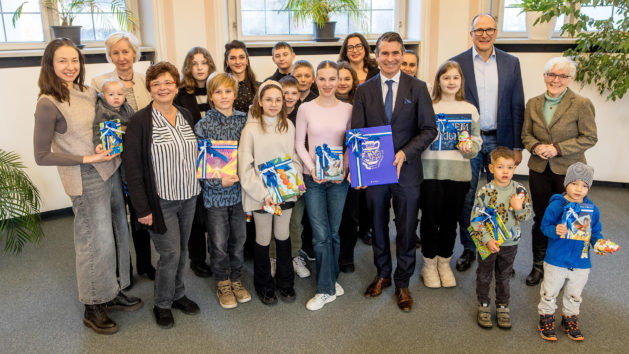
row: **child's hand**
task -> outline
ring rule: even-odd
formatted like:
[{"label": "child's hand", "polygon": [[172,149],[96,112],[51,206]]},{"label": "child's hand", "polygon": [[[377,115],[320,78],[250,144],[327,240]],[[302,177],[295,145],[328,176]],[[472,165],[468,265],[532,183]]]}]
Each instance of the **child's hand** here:
[{"label": "child's hand", "polygon": [[269,196],[270,197],[266,197],[265,202],[265,206],[268,206],[274,208],[275,206],[275,204],[272,198]]},{"label": "child's hand", "polygon": [[471,147],[467,144],[460,144],[462,145],[457,145],[457,149],[459,149],[461,153],[466,154],[468,154],[472,152]]},{"label": "child's hand", "polygon": [[562,224],[558,224],[556,227],[556,234],[561,237],[565,236],[565,235],[568,231],[566,225]]},{"label": "child's hand", "polygon": [[493,253],[498,253],[500,250],[499,246],[497,245],[495,240],[493,239],[486,244],[486,245],[489,250]]},{"label": "child's hand", "polygon": [[235,183],[239,181],[239,179],[237,175],[233,175],[235,176],[226,176],[222,178],[222,186],[225,188],[233,186]]},{"label": "child's hand", "polygon": [[319,184],[326,182],[327,182],[327,179],[323,178],[325,179],[320,179],[315,175],[317,174],[312,174],[311,176],[314,182],[315,182]]},{"label": "child's hand", "polygon": [[514,194],[510,199],[510,207],[514,210],[518,211],[523,209],[524,198],[520,198],[517,194]]}]

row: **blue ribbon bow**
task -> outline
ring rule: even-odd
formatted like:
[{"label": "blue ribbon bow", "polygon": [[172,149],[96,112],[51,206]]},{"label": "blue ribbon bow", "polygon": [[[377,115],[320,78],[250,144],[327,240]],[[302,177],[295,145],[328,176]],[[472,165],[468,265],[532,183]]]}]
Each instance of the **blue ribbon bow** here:
[{"label": "blue ribbon bow", "polygon": [[439,134],[437,143],[440,151],[441,150],[441,146],[444,135],[448,132],[457,134],[458,132],[456,128],[450,123],[447,115],[443,113],[436,114],[436,123],[439,130]]},{"label": "blue ribbon bow", "polygon": [[572,202],[571,203],[567,203],[564,207],[564,212],[562,216],[562,224],[566,225],[566,226],[570,225],[576,221],[578,221],[578,216],[581,211],[580,203],[576,203]]},{"label": "blue ribbon bow", "polygon": [[510,235],[504,233],[504,231],[499,227],[499,223],[497,217],[498,217],[496,209],[492,207],[486,207],[482,212],[481,210],[482,215],[477,216],[470,221],[475,222],[479,222],[483,224],[489,222],[492,228],[493,234],[495,239],[498,240],[498,235],[501,235],[504,240],[510,238]]},{"label": "blue ribbon bow", "polygon": [[114,146],[118,145],[122,143],[122,139],[120,137],[117,133],[124,134],[124,132],[118,129],[120,125],[117,121],[104,121],[103,124],[103,128],[101,128],[101,141],[104,137],[105,146],[103,148],[107,150],[112,147],[109,144],[110,139],[113,139]]},{"label": "blue ribbon bow", "polygon": [[275,169],[276,165],[270,161],[263,164],[260,171],[262,176],[264,176],[266,185],[272,189],[273,189],[277,198],[274,198],[276,203],[281,203],[284,201],[279,189],[277,178],[277,173]]},{"label": "blue ribbon bow", "polygon": [[322,180],[325,174],[325,169],[329,164],[331,160],[339,160],[338,154],[332,151],[326,143],[321,146],[316,146],[315,153],[321,167],[319,172],[316,177]]},{"label": "blue ribbon bow", "polygon": [[362,151],[362,144],[364,141],[375,140],[379,140],[378,136],[367,136],[369,137],[364,136],[362,132],[358,129],[351,129],[347,134],[347,138],[346,145],[354,154],[356,158],[360,158]]},{"label": "blue ribbon bow", "polygon": [[227,157],[212,147],[211,139],[204,139],[197,142],[198,143],[199,157],[197,161],[197,171],[201,165],[202,167],[202,176],[207,176],[207,159],[208,155],[212,157],[217,157],[223,160],[227,163],[228,161]]}]

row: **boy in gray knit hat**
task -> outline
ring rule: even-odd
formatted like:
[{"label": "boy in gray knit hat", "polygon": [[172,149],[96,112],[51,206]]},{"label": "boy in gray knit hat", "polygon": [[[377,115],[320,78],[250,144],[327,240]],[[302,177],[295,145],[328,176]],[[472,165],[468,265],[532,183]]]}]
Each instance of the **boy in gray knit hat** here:
[{"label": "boy in gray knit hat", "polygon": [[568,169],[564,180],[565,193],[552,195],[541,224],[541,230],[548,239],[548,247],[544,261],[544,277],[540,290],[541,298],[538,307],[540,318],[538,329],[542,338],[551,341],[556,341],[554,313],[557,307],[556,300],[563,286],[563,303],[561,327],[570,339],[580,342],[584,338],[578,326],[577,318],[582,300],[581,293],[587,281],[591,266],[589,251],[602,237],[599,209],[586,197],[593,181],[593,168],[580,162],[571,165]]}]

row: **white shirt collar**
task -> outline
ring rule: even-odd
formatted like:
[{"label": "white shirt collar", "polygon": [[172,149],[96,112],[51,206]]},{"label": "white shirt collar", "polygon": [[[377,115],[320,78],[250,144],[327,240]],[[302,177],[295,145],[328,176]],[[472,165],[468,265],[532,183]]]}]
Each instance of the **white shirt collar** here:
[{"label": "white shirt collar", "polygon": [[401,70],[399,70],[397,74],[392,78],[391,79],[387,78],[381,73],[380,75],[381,81],[381,85],[386,85],[386,81],[391,80],[392,80],[396,83],[399,84],[401,74]]},{"label": "white shirt collar", "polygon": [[[473,44],[472,49],[473,59],[474,59],[481,56],[480,55],[476,50],[475,46]],[[492,48],[492,53],[490,57],[491,57],[495,58],[496,54],[495,50],[495,46],[493,47]]]}]

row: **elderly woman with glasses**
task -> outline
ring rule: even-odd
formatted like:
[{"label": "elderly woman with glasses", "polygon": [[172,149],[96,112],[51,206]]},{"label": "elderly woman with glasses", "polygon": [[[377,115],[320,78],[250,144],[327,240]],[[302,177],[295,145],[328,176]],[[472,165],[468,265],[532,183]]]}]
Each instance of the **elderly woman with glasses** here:
[{"label": "elderly woman with glasses", "polygon": [[533,268],[526,280],[527,285],[537,285],[543,277],[543,263],[547,246],[547,239],[539,228],[551,195],[564,192],[564,178],[568,167],[576,162],[586,163],[585,151],[597,143],[597,132],[594,106],[589,99],[576,94],[568,87],[572,82],[576,73],[576,64],[567,57],[556,57],[549,60],[545,65],[543,77],[546,88],[546,92],[529,100],[526,105],[522,134],[522,143],[531,154],[528,162],[530,191],[535,215],[532,233],[533,255]]},{"label": "elderly woman with glasses", "polygon": [[154,291],[155,303],[153,310],[157,324],[164,328],[171,328],[174,324],[171,308],[178,309],[187,314],[199,314],[199,306],[185,296],[183,277],[183,271],[186,263],[188,239],[192,225],[197,197],[201,190],[200,185],[196,178],[196,168],[197,142],[194,132],[194,117],[187,109],[173,104],[180,81],[179,72],[173,64],[166,62],[159,62],[148,68],[146,75],[146,87],[154,100],[149,105],[137,112],[131,119],[125,138],[125,152],[123,158],[124,169],[127,179],[129,194],[139,222],[149,228],[149,233],[159,257],[156,274]]}]

